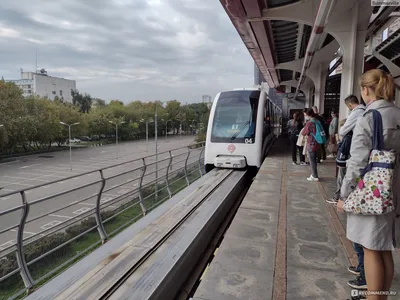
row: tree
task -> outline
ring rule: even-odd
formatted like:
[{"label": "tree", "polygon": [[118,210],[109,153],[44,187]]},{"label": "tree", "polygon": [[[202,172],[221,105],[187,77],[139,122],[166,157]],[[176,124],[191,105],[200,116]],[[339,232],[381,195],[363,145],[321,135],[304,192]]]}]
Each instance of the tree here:
[{"label": "tree", "polygon": [[5,126],[0,130],[2,130],[1,141],[0,141],[2,149],[12,151],[17,148],[17,147],[21,141],[25,140],[23,133],[23,124],[20,119],[26,115],[24,107],[24,100],[21,89],[13,83],[8,83],[0,80],[0,116],[1,124]]},{"label": "tree", "polygon": [[109,104],[112,105],[117,105],[124,106],[124,103],[122,101],[118,100],[111,100]]},{"label": "tree", "polygon": [[167,113],[170,120],[176,120],[181,110],[181,104],[180,102],[176,100],[172,100],[172,101],[167,102],[166,109],[166,113]]},{"label": "tree", "polygon": [[[165,130],[165,123],[161,120],[168,121],[168,129],[177,132],[181,121],[184,128],[187,132],[194,125],[204,133],[207,128],[209,112],[207,105],[201,103],[182,106],[179,101],[173,100],[163,104],[159,101],[148,102],[134,101],[125,105],[121,100],[113,100],[107,105],[103,99],[94,99],[88,94],[83,94],[76,90],[71,91],[73,103],[64,102],[62,98],[57,97],[52,101],[45,97],[33,96],[24,98],[21,89],[13,83],[8,83],[0,79],[0,124],[4,125],[0,130],[0,154],[23,152],[49,148],[55,142],[61,146],[68,138],[68,127],[60,125],[60,121],[69,124],[80,123],[72,128],[72,137],[78,137],[84,135],[110,135],[115,133],[115,127],[108,121],[125,121],[118,127],[120,140],[131,140],[145,137],[146,128],[144,121],[150,121],[149,136],[154,136],[154,118],[157,107],[158,125],[158,132],[161,136]],[[90,110],[92,103],[97,104],[96,109]]]},{"label": "tree", "polygon": [[73,105],[79,106],[80,112],[85,113],[89,113],[90,110],[92,105],[92,99],[90,95],[86,93],[84,94],[80,94],[78,90],[75,90],[71,89],[71,93]]},{"label": "tree", "polygon": [[106,105],[106,101],[101,99],[95,98],[93,100],[93,104],[97,106],[98,107],[105,107]]}]

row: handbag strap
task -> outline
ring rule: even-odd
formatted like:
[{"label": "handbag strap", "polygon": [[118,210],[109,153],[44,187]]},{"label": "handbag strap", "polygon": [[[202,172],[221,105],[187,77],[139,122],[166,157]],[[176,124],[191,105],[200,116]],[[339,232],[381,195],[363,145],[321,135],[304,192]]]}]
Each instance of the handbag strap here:
[{"label": "handbag strap", "polygon": [[376,110],[372,110],[373,118],[373,150],[382,150],[384,149],[383,128],[382,117],[379,111]]},{"label": "handbag strap", "polygon": [[[382,117],[378,110],[373,109],[375,110],[371,110],[373,117],[373,129],[372,127],[373,134],[372,141],[373,143],[372,150],[383,150],[383,130]],[[361,170],[361,177],[364,177],[367,172],[371,171],[373,167],[387,167],[386,164],[382,165],[369,163],[365,168]]]}]

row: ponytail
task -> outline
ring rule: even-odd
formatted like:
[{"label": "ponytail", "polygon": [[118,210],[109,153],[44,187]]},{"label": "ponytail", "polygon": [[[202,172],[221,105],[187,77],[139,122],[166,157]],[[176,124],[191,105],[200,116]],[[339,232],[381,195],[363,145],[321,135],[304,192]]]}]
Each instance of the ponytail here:
[{"label": "ponytail", "polygon": [[377,99],[383,99],[387,101],[394,101],[394,96],[395,86],[393,78],[380,69],[374,69],[368,71],[361,76],[360,86],[369,88],[374,91],[375,95],[376,95]]},{"label": "ponytail", "polygon": [[380,78],[378,84],[377,84],[375,89],[375,93],[378,98],[387,100],[388,101],[393,101],[394,99],[394,81],[393,79],[390,75],[384,74]]}]

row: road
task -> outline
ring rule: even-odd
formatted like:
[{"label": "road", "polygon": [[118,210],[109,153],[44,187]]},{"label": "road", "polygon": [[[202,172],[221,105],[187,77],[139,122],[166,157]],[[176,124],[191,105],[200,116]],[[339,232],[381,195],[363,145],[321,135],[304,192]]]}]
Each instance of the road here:
[{"label": "road", "polygon": [[[23,189],[27,189],[26,194],[27,202],[31,204],[27,224],[24,230],[24,240],[32,237],[42,236],[50,230],[94,208],[101,185],[101,176],[97,169],[110,167],[103,172],[104,178],[113,178],[107,180],[101,200],[103,204],[110,202],[113,209],[122,203],[113,203],[114,199],[138,188],[141,170],[131,171],[142,166],[141,160],[128,162],[136,159],[155,154],[155,144],[152,140],[147,145],[145,141],[119,143],[119,156],[117,160],[115,144],[98,147],[72,149],[72,172],[69,163],[69,151],[64,151],[23,157],[14,162],[0,164],[0,212],[20,206],[22,202],[20,194],[4,195]],[[18,209],[13,212],[0,216],[0,252],[15,244],[17,228],[21,215],[22,210]],[[194,143],[194,137],[177,137],[161,138],[158,143],[158,153],[186,146]],[[188,150],[184,148],[171,153],[176,156],[173,160],[173,170],[184,165]],[[158,156],[158,160],[165,160],[158,164],[158,177],[165,175],[169,160],[169,153]],[[155,179],[155,164],[147,168],[144,183],[147,183]],[[193,150],[189,162],[197,161],[199,151]],[[147,164],[155,162],[155,157],[146,159]],[[84,173],[93,172],[67,180],[66,178]],[[50,197],[60,192],[64,193],[56,197]],[[34,187],[38,185],[44,185],[38,188]],[[47,197],[50,199],[38,201]],[[56,210],[56,212],[49,214],[48,213]]]}]

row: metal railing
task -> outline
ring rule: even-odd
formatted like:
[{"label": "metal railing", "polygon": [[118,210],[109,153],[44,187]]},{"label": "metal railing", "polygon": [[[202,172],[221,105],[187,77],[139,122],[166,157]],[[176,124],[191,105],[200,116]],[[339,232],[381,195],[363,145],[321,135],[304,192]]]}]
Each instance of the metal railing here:
[{"label": "metal railing", "polygon": [[43,184],[0,195],[0,204],[7,207],[0,209],[0,292],[0,300],[5,295],[11,299],[18,298],[55,274],[59,272],[143,216],[156,206],[165,201],[197,179],[204,175],[204,142],[185,147],[158,153],[158,160],[152,155]]}]

